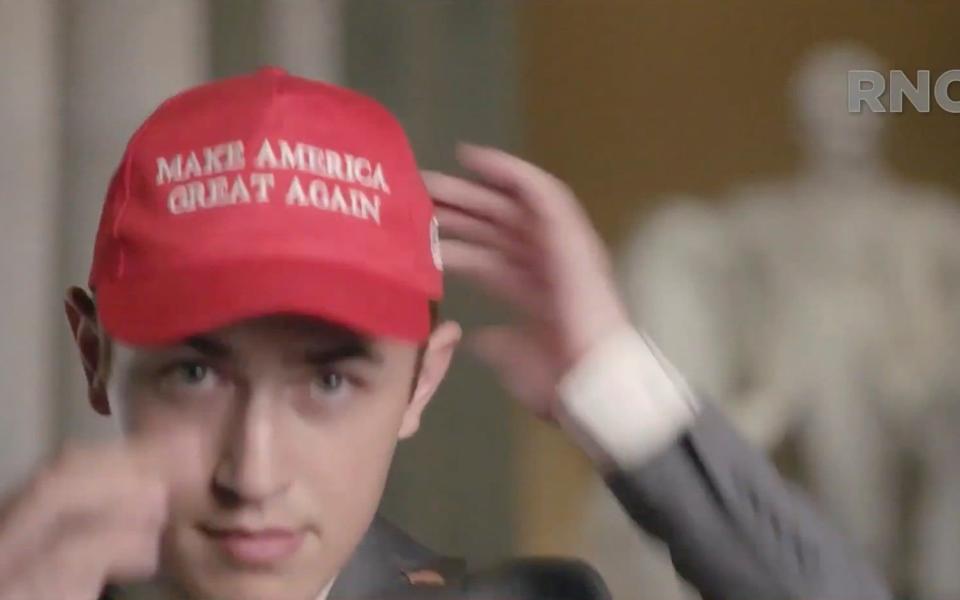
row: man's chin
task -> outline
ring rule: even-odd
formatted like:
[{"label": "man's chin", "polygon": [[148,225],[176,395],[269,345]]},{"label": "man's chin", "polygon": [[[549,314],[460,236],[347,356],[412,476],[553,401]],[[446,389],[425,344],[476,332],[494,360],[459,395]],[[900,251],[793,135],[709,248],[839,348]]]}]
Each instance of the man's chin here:
[{"label": "man's chin", "polygon": [[216,577],[206,576],[181,582],[182,592],[189,600],[315,600],[326,586],[325,582],[297,578],[288,574],[270,573],[249,573],[240,572]]},{"label": "man's chin", "polygon": [[188,600],[315,600],[333,576],[332,567],[326,564],[329,552],[321,549],[318,537],[308,537],[294,552],[286,554],[274,561],[243,561],[214,540],[194,528],[169,531],[163,549],[162,573],[164,578],[179,589],[178,599],[182,597]]},{"label": "man's chin", "polygon": [[315,600],[332,577],[326,571],[323,560],[312,552],[304,553],[281,564],[271,566],[243,567],[216,552],[197,555],[185,552],[179,554],[175,563],[165,563],[163,570],[167,579],[174,582],[180,590],[178,597],[187,600]]}]

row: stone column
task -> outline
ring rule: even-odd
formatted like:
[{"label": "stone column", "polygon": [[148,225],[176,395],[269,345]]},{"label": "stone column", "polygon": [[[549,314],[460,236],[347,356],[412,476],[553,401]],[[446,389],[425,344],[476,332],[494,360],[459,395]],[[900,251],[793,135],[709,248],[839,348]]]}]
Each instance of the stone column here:
[{"label": "stone column", "polygon": [[[61,224],[63,249],[59,284],[86,283],[101,205],[111,175],[119,163],[126,143],[138,124],[165,98],[208,77],[209,53],[206,2],[197,0],[87,0],[61,3],[64,11],[64,103],[63,206]],[[61,395],[61,434],[82,437],[97,436],[114,430],[111,422],[96,415],[87,405],[83,377],[76,351],[65,334],[59,338],[63,360]]]},{"label": "stone column", "polygon": [[0,76],[3,92],[0,96],[0,235],[0,279],[4,287],[0,317],[0,494],[24,475],[49,447],[53,427],[54,385],[58,369],[51,334],[61,312],[57,308],[55,284],[56,256],[56,205],[58,197],[58,127],[56,77],[56,12],[53,0],[0,0]]},{"label": "stone column", "polygon": [[264,48],[266,61],[286,69],[293,74],[338,83],[343,81],[342,48],[342,0],[284,0],[264,3]]}]

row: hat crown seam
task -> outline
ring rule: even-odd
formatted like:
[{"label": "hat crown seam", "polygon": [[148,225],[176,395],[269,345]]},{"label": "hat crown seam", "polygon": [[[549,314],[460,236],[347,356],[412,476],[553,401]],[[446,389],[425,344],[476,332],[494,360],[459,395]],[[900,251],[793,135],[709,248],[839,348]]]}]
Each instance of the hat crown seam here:
[{"label": "hat crown seam", "polygon": [[123,174],[123,191],[111,229],[111,237],[116,245],[118,254],[113,276],[114,280],[119,280],[123,277],[125,269],[125,247],[120,232],[123,218],[130,200],[131,194],[130,188],[133,165],[133,157],[137,145],[145,131],[152,125],[155,116],[182,94],[178,94],[163,101],[157,107],[135,132],[127,145],[122,162]]},{"label": "hat crown seam", "polygon": [[[126,253],[120,232],[122,221],[131,197],[130,189],[135,150],[138,143],[144,134],[154,123],[155,118],[172,104],[196,90],[191,88],[171,96],[160,102],[134,133],[128,143],[122,159],[123,179],[122,195],[111,227],[110,234],[117,249],[117,261],[113,273],[113,280],[119,280],[124,276],[125,270]],[[276,78],[272,78],[273,80],[270,90],[269,98],[272,99],[275,95],[277,85]]]}]

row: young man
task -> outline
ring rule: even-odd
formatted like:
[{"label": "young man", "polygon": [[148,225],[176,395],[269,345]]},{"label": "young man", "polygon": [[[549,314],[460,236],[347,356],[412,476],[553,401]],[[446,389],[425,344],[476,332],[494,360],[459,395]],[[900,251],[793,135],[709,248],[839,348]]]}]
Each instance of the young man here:
[{"label": "young man", "polygon": [[127,440],[117,445],[69,450],[43,470],[0,511],[0,600],[127,598],[291,600],[421,597],[442,589],[450,597],[604,598],[603,586],[577,563],[519,562],[483,575],[466,575],[375,516],[396,442],[417,432],[420,416],[443,377],[462,334],[458,324],[435,319],[443,267],[466,275],[519,309],[520,325],[479,330],[472,346],[495,367],[506,387],[533,412],[567,430],[595,461],[638,524],[667,542],[680,571],[709,598],[886,599],[885,586],[708,406],[698,401],[630,323],[614,288],[604,247],[568,188],[536,167],[496,150],[463,146],[458,155],[475,180],[419,171],[400,127],[384,108],[354,92],[268,70],[195,88],[164,102],[134,135],[109,187],[95,249],[89,292],[70,289],[65,307],[86,371],[92,407],[120,419]]}]

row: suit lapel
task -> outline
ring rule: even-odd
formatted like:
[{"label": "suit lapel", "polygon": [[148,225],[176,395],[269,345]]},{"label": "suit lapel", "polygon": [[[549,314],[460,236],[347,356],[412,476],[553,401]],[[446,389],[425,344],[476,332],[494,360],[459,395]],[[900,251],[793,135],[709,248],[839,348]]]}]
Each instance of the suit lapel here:
[{"label": "suit lapel", "polygon": [[456,586],[465,568],[464,561],[440,557],[425,548],[389,522],[378,515],[352,557],[339,575],[330,593],[329,600],[363,600],[401,594],[421,589]]},{"label": "suit lapel", "polygon": [[329,600],[351,600],[368,598],[381,594],[402,590],[405,584],[402,573],[395,563],[389,548],[384,543],[381,524],[375,521],[336,580],[330,594]]}]

